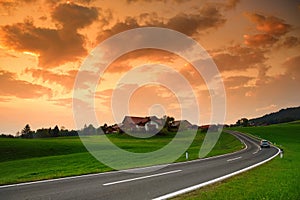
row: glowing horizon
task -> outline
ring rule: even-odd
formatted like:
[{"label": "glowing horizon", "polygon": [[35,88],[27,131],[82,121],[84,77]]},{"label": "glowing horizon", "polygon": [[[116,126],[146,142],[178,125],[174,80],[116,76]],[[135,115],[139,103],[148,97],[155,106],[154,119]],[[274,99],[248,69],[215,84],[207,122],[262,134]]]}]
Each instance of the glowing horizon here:
[{"label": "glowing horizon", "polygon": [[[111,1],[83,0],[65,1],[40,0],[24,1],[10,1],[2,0],[0,4],[0,110],[0,134],[14,134],[29,124],[34,129],[61,126],[71,129],[75,128],[72,106],[73,89],[76,76],[82,64],[95,47],[106,39],[118,33],[140,27],[160,27],[172,29],[189,36],[203,46],[217,65],[226,90],[227,111],[225,123],[229,124],[234,123],[242,117],[253,118],[288,107],[295,107],[300,105],[299,87],[300,83],[300,21],[300,4],[296,1],[241,1],[237,0],[217,1],[179,1],[175,0],[157,1],[139,0],[131,1],[127,0],[115,2]],[[144,80],[163,80],[168,84],[178,86],[178,79],[174,77],[171,71],[156,70],[155,66],[159,64],[168,66],[188,80],[196,96],[200,109],[200,125],[209,124],[211,115],[211,97],[207,86],[203,79],[188,61],[173,53],[155,49],[144,49],[126,53],[111,63],[99,83],[95,96],[97,117],[108,124],[116,123],[111,112],[111,97],[117,85],[120,90],[129,90],[137,84],[139,88],[133,94],[130,100],[130,113],[137,116],[158,115],[164,114],[181,119],[177,97],[168,88],[150,84],[146,87],[138,84]],[[99,74],[84,71],[82,87]],[[118,51],[137,38],[132,38],[132,41],[122,41],[114,49]],[[135,71],[128,79],[121,79],[130,71]],[[137,68],[142,65],[149,65],[141,70]],[[184,88],[179,88],[184,96]]]}]

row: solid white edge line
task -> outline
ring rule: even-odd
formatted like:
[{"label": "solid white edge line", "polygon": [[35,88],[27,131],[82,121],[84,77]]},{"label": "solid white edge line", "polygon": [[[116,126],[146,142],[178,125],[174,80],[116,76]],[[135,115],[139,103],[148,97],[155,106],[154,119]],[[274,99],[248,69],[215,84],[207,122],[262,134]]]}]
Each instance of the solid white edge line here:
[{"label": "solid white edge line", "polygon": [[227,162],[233,161],[239,159],[243,157],[241,156],[238,157],[230,159],[227,160]]},{"label": "solid white edge line", "polygon": [[129,182],[133,181],[138,180],[149,178],[160,176],[161,176],[174,173],[180,172],[183,170],[175,170],[171,171],[162,173],[156,174],[145,176],[134,178],[121,180],[119,181],[111,182],[103,184],[103,186],[107,186],[121,183]]},{"label": "solid white edge line", "polygon": [[[238,151],[221,155],[205,158],[188,161],[175,163],[165,164],[158,165],[145,167],[138,168],[128,169],[117,171],[113,171],[97,173],[81,175],[66,177],[50,179],[35,181],[26,182],[13,184],[5,185],[0,186],[0,189],[3,188],[13,187],[30,185],[34,184],[45,183],[51,182],[68,180],[73,179],[80,178],[97,176],[101,175],[105,175],[113,173],[128,172],[132,171],[131,170],[155,167],[162,166],[167,165],[165,166],[172,165],[179,165],[187,163],[198,162],[205,160],[207,160],[222,157],[237,153],[244,151],[248,148],[248,147],[244,141],[240,140],[241,141],[244,143],[245,146],[246,147]],[[227,133],[229,132],[223,131]]]},{"label": "solid white edge line", "polygon": [[104,172],[93,174],[89,174],[81,175],[66,177],[51,179],[35,181],[19,183],[14,184],[4,185],[0,186],[0,190],[2,188],[14,187],[18,186],[22,186],[34,184],[45,183],[50,182],[67,180],[72,179],[88,177],[103,175],[111,174],[112,173],[129,172],[136,170],[148,169],[149,168],[162,166],[181,165],[187,163],[198,162],[211,159],[222,157],[237,153],[241,152],[247,149],[249,147],[242,141],[244,143],[245,147],[244,149],[238,150],[240,151],[225,154],[216,156],[188,161],[175,163],[164,164],[152,166],[137,168],[127,169],[118,171],[114,171]]},{"label": "solid white edge line", "polygon": [[280,152],[279,148],[273,146],[278,150],[276,154],[269,158],[261,162],[257,163],[253,165],[237,171],[226,175],[209,181],[196,185],[183,189],[178,191],[161,196],[153,199],[154,200],[162,200],[177,196],[178,195],[193,191],[200,188],[220,181],[231,177],[233,176],[249,170],[265,163],[271,160],[276,157],[279,153]]}]

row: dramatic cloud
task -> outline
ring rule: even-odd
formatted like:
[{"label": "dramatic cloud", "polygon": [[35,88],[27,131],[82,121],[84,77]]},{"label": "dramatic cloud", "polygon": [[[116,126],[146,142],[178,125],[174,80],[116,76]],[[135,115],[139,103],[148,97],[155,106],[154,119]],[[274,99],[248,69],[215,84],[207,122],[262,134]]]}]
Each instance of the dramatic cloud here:
[{"label": "dramatic cloud", "polygon": [[169,20],[165,26],[166,28],[170,28],[178,31],[188,35],[190,36],[202,31],[206,30],[210,28],[217,28],[224,24],[226,20],[216,7],[210,6],[204,6],[199,12],[199,14],[179,14]]},{"label": "dramatic cloud", "polygon": [[112,35],[128,30],[135,28],[136,28],[140,27],[136,19],[132,17],[126,17],[123,22],[119,22],[115,24],[112,28],[101,31],[100,35],[98,36],[98,40],[101,41],[105,39],[106,39]]},{"label": "dramatic cloud", "polygon": [[62,98],[58,99],[51,99],[50,101],[55,105],[61,106],[63,107],[67,107],[71,108],[72,107],[72,103],[73,99],[71,98]]},{"label": "dramatic cloud", "polygon": [[70,71],[66,74],[60,74],[54,73],[48,70],[34,69],[26,69],[25,72],[27,73],[31,73],[32,77],[36,79],[42,78],[43,82],[47,82],[51,84],[56,83],[54,84],[58,84],[65,88],[68,91],[70,91],[73,87],[77,71],[76,70],[72,70]]},{"label": "dramatic cloud", "polygon": [[240,89],[240,88],[245,86],[249,81],[253,79],[253,78],[246,76],[231,76],[233,77],[226,78],[224,83],[226,88],[229,89]]},{"label": "dramatic cloud", "polygon": [[26,4],[35,2],[38,0],[20,0],[16,1],[8,0],[0,0],[0,8],[11,9],[21,5],[25,3]]},{"label": "dramatic cloud", "polygon": [[112,95],[113,91],[113,89],[108,89],[100,91],[99,91],[95,93],[95,97],[103,100],[109,100],[109,104],[110,103],[110,99]]},{"label": "dramatic cloud", "polygon": [[[142,2],[149,2],[147,3],[156,2],[162,2],[167,3],[167,0],[127,0],[127,3]],[[182,3],[192,1],[190,0],[171,0],[168,2]]]},{"label": "dramatic cloud", "polygon": [[238,45],[227,48],[225,51],[220,50],[219,52],[215,52],[211,55],[216,64],[220,71],[225,71],[240,70],[244,70],[249,68],[253,68],[257,67],[257,65],[265,62],[266,58],[264,54],[265,52],[262,50],[254,48],[244,47]]},{"label": "dramatic cloud", "polygon": [[257,34],[255,35],[244,35],[245,42],[244,43],[249,46],[265,46],[270,46],[277,42],[279,40],[271,35],[267,34]]},{"label": "dramatic cloud", "polygon": [[56,67],[67,62],[76,61],[87,53],[84,47],[85,41],[84,36],[78,33],[77,30],[91,24],[98,16],[96,8],[89,8],[73,4],[60,4],[53,12],[52,16],[62,27],[58,29],[43,28],[35,26],[32,21],[26,21],[23,23],[19,23],[3,26],[1,32],[2,40],[1,42],[6,46],[21,52],[24,51],[32,52],[38,55],[40,67]]},{"label": "dramatic cloud", "polygon": [[63,28],[68,30],[69,28],[73,31],[79,28],[84,28],[84,27],[89,25],[95,20],[98,18],[98,12],[97,8],[92,7],[92,8],[81,6],[74,4],[61,4],[56,7],[56,8],[52,14],[52,18],[62,24]]},{"label": "dramatic cloud", "polygon": [[300,55],[298,56],[297,56],[287,59],[283,64],[283,65],[286,69],[286,73],[284,73],[292,79],[296,81],[300,84]]},{"label": "dramatic cloud", "polygon": [[[286,34],[290,31],[292,27],[283,20],[273,16],[266,16],[254,13],[245,13],[246,17],[252,22],[256,25],[256,30],[263,33],[253,35],[249,35],[249,34],[244,35],[244,39],[245,39],[244,43],[249,46],[258,47],[269,47],[276,43],[280,38],[282,36]],[[288,43],[291,41],[287,41]]]},{"label": "dramatic cloud", "polygon": [[[109,29],[104,30],[98,35],[98,40],[101,41],[107,38],[112,35],[128,30],[135,28],[152,26],[157,27],[163,27],[172,29],[183,33],[187,35],[192,36],[202,31],[205,31],[211,28],[217,28],[224,24],[226,21],[224,17],[216,7],[211,5],[204,5],[198,12],[197,14],[190,14],[180,13],[164,21],[158,17],[155,13],[150,14],[146,13],[141,14],[139,17],[128,17],[121,21],[117,23]],[[139,21],[143,21],[143,24],[140,24]]]},{"label": "dramatic cloud", "polygon": [[52,94],[51,89],[41,86],[42,85],[33,84],[29,82],[22,80],[20,80],[16,79],[16,74],[7,71],[1,70],[0,71],[0,95],[3,96],[14,96],[20,98],[36,98],[41,97],[46,95],[46,96],[50,97]]},{"label": "dramatic cloud", "polygon": [[280,36],[285,34],[291,30],[291,25],[288,24],[283,20],[273,16],[266,16],[254,13],[246,13],[246,15],[250,21],[252,21],[256,26],[257,31],[260,31],[269,34],[277,36]]},{"label": "dramatic cloud", "polygon": [[113,62],[109,67],[106,72],[111,73],[121,73],[126,72],[137,66],[142,65],[146,63],[157,63],[169,65],[173,63],[174,61],[178,56],[174,54],[162,50],[154,49],[141,49],[143,50],[130,51],[132,52],[123,55]]},{"label": "dramatic cloud", "polygon": [[[300,80],[300,72],[299,68],[300,64],[300,56],[296,56],[290,58],[285,61],[282,65],[286,70],[284,74],[280,74],[272,76],[268,76],[263,72],[257,77],[259,80],[259,76],[264,76],[264,79],[267,79],[269,81],[264,81],[263,84],[257,83],[257,81],[255,85],[249,86],[245,85],[236,90],[227,90],[227,95],[230,100],[231,106],[243,107],[247,105],[258,108],[255,111],[261,111],[262,114],[265,110],[270,109],[275,105],[279,107],[290,105],[298,105],[300,100],[300,96],[294,92],[299,90]],[[236,102],[244,102],[241,106]],[[245,94],[244,98],[241,94]],[[269,68],[265,68],[265,72],[266,70]],[[225,80],[225,85],[227,85],[226,82]]]},{"label": "dramatic cloud", "polygon": [[[26,69],[25,72],[31,74],[33,78],[38,79],[42,79],[43,82],[46,82],[50,84],[58,84],[65,88],[67,93],[69,92],[73,89],[77,73],[79,73],[77,70],[70,70],[64,73],[55,73],[51,71],[47,70],[35,69]],[[95,80],[98,76],[99,75],[93,72],[81,70],[80,72],[80,82],[78,79],[77,87],[81,89],[85,89],[89,87],[88,85],[90,84],[90,80]]]},{"label": "dramatic cloud", "polygon": [[235,8],[240,1],[241,0],[227,0],[225,4],[225,8],[230,9],[231,9]]},{"label": "dramatic cloud", "polygon": [[[96,0],[72,0],[72,3],[76,3],[77,5],[77,3],[84,4],[89,4],[95,1]],[[66,2],[67,1],[59,0],[45,0],[45,2],[51,5],[55,5],[62,2]]]},{"label": "dramatic cloud", "polygon": [[288,37],[286,37],[282,44],[282,47],[288,48],[292,48],[300,45],[300,39],[296,37],[292,36]]},{"label": "dramatic cloud", "polygon": [[[177,3],[179,4],[184,3],[188,3],[192,0],[127,0],[127,3],[135,3],[140,2],[151,3],[162,2],[166,4],[168,3],[170,4]],[[239,0],[228,0],[226,1],[216,1],[212,2],[213,4],[224,7],[226,9],[232,9],[236,7],[236,5],[241,1]]]},{"label": "dramatic cloud", "polygon": [[83,106],[87,108],[90,108],[88,104],[85,102],[81,100],[74,98],[59,98],[57,99],[52,99],[48,101],[52,102],[55,105],[65,107],[72,108],[72,106],[74,103],[78,106]]},{"label": "dramatic cloud", "polygon": [[51,67],[56,67],[61,64],[72,61],[76,61],[79,57],[85,55],[86,51],[83,46],[84,42],[84,37],[75,32],[68,33],[63,30],[59,30],[35,27],[32,22],[28,22],[19,23],[2,27],[3,38],[2,43],[9,47],[18,51],[23,51],[32,52],[38,55],[39,61],[39,66],[44,68]]}]

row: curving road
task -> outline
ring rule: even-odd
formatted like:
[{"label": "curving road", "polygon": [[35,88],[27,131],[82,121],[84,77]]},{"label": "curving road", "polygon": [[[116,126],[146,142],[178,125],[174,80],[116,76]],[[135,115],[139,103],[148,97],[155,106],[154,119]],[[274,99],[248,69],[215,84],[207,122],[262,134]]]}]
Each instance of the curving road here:
[{"label": "curving road", "polygon": [[[275,147],[268,149],[260,149],[258,145],[259,141],[255,139],[238,132],[225,131],[234,135],[246,144],[246,148],[238,152],[210,158],[197,160],[188,162],[171,164],[162,169],[149,173],[128,173],[129,170],[96,174],[49,180],[9,185],[0,186],[0,199],[20,200],[21,199],[114,199],[166,199],[204,186],[224,179],[250,169],[270,160],[279,154],[279,149]],[[144,170],[142,169],[133,169],[136,170]]]}]

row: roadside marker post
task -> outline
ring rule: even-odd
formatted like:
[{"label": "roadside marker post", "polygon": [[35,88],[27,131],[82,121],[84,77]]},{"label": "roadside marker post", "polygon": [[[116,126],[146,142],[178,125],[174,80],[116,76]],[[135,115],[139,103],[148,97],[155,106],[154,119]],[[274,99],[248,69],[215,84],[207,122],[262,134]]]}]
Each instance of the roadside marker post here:
[{"label": "roadside marker post", "polygon": [[280,158],[283,158],[283,149],[280,149]]}]

